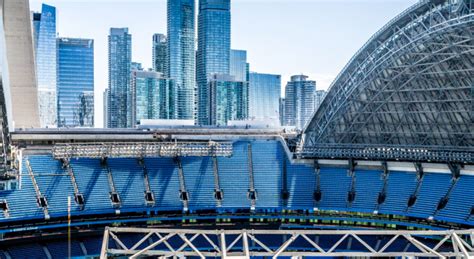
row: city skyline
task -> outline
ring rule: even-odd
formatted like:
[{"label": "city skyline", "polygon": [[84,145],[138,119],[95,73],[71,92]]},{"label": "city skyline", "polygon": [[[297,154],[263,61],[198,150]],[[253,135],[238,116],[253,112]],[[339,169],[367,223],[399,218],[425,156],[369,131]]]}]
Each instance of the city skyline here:
[{"label": "city skyline", "polygon": [[[416,1],[403,0],[380,3],[376,1],[298,1],[296,5],[286,1],[271,1],[272,5],[268,8],[269,1],[249,1],[233,0],[232,5],[232,49],[247,49],[251,72],[282,74],[282,85],[285,85],[291,75],[304,73],[318,82],[318,89],[326,89],[355,51],[359,49],[371,35],[392,18]],[[134,40],[132,60],[143,63],[145,68],[152,67],[152,37],[154,33],[166,33],[166,1],[143,1],[135,2],[121,1],[113,5],[108,1],[62,1],[58,0],[44,1],[31,0],[31,10],[40,11],[42,2],[56,6],[58,14],[57,30],[60,37],[92,38],[96,41],[95,72],[95,88],[96,127],[102,127],[103,109],[102,94],[107,85],[107,35],[110,27],[128,27]],[[281,41],[282,34],[286,39],[303,32],[309,39],[299,42],[293,40]],[[141,13],[140,17],[147,17],[147,19],[137,19],[135,15],[128,16],[120,15],[127,13]],[[329,48],[337,49],[337,55],[324,54]],[[350,29],[354,25],[363,29],[355,31]],[[247,22],[259,18],[259,23]],[[114,16],[106,14],[113,9]],[[83,30],[84,26],[89,26],[90,30]],[[285,17],[280,16],[284,9]],[[269,49],[268,41],[272,42]],[[357,10],[352,13],[348,10]]]}]

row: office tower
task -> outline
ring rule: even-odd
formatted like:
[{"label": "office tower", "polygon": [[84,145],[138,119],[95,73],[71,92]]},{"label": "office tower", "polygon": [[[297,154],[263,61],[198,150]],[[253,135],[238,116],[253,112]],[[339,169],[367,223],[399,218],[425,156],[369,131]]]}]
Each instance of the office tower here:
[{"label": "office tower", "polygon": [[229,120],[243,120],[248,119],[248,82],[235,81],[233,77],[228,75],[222,75],[216,74],[211,79],[209,83],[209,101],[208,105],[209,115],[209,125],[225,126]]},{"label": "office tower", "polygon": [[35,43],[36,71],[38,88],[39,110],[40,121],[41,127],[57,127],[57,57],[56,34],[56,8],[49,5],[43,4],[41,13],[33,13],[33,24]]},{"label": "office tower", "polygon": [[281,76],[277,75],[257,73],[252,72],[249,76],[249,114],[250,118],[255,119],[279,119],[279,101],[281,93]]},{"label": "office tower", "polygon": [[174,119],[176,104],[175,86],[173,80],[162,77],[161,73],[153,71],[132,71],[131,88],[133,98],[132,99],[132,116],[134,125],[138,125],[142,119]]},{"label": "office tower", "polygon": [[313,113],[315,109],[314,101],[315,101],[316,82],[308,80],[308,77],[304,75],[296,75],[291,77],[291,81],[287,83],[285,91],[285,105],[284,126],[296,126],[297,129],[303,129],[307,121],[310,120]]},{"label": "office tower", "polygon": [[322,90],[319,90],[315,91],[315,99],[314,103],[315,107],[315,112],[318,109],[327,93],[327,91]]},{"label": "office tower", "polygon": [[60,38],[57,40],[58,54],[58,98],[58,127],[94,127],[94,41],[90,39]]},{"label": "office tower", "polygon": [[128,32],[128,28],[111,28],[109,38],[108,36],[109,60],[109,107],[107,128],[126,128],[132,126],[131,113],[130,105],[131,105],[130,85],[131,65],[131,36]]},{"label": "office tower", "polygon": [[[3,133],[5,134],[6,130],[12,131],[16,128],[36,128],[40,127],[38,107],[38,99],[37,84],[35,68],[33,36],[31,22],[28,0],[17,0],[15,1],[0,1],[0,86],[4,95],[3,100],[5,108],[2,118]],[[9,144],[3,141],[3,144],[7,145]]]},{"label": "office tower", "polygon": [[161,34],[154,34],[153,37],[152,61],[153,65],[153,70],[161,73],[165,76],[167,72],[166,68],[167,62],[167,39],[165,35]]},{"label": "office tower", "polygon": [[230,0],[201,0],[199,3],[198,28],[198,40],[197,63],[197,67],[196,71],[197,75],[198,95],[198,118],[197,123],[201,125],[205,125],[209,124],[209,112],[207,104],[209,96],[209,82],[213,75],[218,74],[230,74],[230,56],[231,34],[231,14],[230,9],[231,7]]},{"label": "office tower", "polygon": [[108,119],[109,121],[110,107],[110,92],[108,88],[107,87],[104,91],[103,96],[103,127],[106,128],[109,124]]},{"label": "office tower", "polygon": [[174,80],[176,84],[177,91],[176,92],[178,102],[177,104],[176,119],[195,119],[196,98],[195,45],[195,0],[168,0],[167,4],[168,28],[167,34],[168,38],[168,54],[167,71],[166,76]]},{"label": "office tower", "polygon": [[231,50],[230,55],[230,75],[235,77],[236,82],[237,81],[242,81],[244,82],[249,80],[248,77],[248,69],[247,56],[247,52],[244,50]]},{"label": "office tower", "polygon": [[142,71],[144,70],[142,64],[143,63],[136,62],[132,62],[131,65],[131,71]]},{"label": "office tower", "polygon": [[284,120],[285,116],[284,118],[285,112],[285,98],[279,98],[279,116],[280,124],[283,125],[284,125]]}]

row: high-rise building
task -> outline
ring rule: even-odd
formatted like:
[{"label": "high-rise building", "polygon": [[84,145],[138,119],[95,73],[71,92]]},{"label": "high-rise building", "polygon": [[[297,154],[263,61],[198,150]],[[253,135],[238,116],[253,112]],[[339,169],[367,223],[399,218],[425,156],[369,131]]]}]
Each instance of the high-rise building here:
[{"label": "high-rise building", "polygon": [[154,34],[153,37],[152,61],[153,65],[153,70],[161,73],[166,76],[167,70],[166,68],[167,64],[167,48],[168,48],[166,35],[162,34]]},{"label": "high-rise building", "polygon": [[109,38],[108,36],[109,49],[108,58],[109,64],[109,109],[107,123],[108,121],[107,128],[126,128],[132,126],[132,110],[130,109],[131,105],[130,83],[131,67],[131,45],[132,37],[128,32],[128,28],[111,28]]},{"label": "high-rise building", "polygon": [[108,119],[109,121],[110,107],[110,92],[108,88],[107,87],[104,91],[103,96],[103,127],[106,128],[107,128],[109,124]]},{"label": "high-rise building", "polygon": [[[36,128],[40,127],[40,123],[38,109],[38,100],[37,83],[35,70],[34,49],[32,27],[28,0],[17,0],[15,1],[0,1],[0,86],[2,90],[3,98],[0,97],[0,101],[5,103],[5,109],[0,117],[2,132],[6,134],[5,128],[12,132],[16,128]],[[1,145],[8,145],[5,138]]]},{"label": "high-rise building", "polygon": [[315,92],[315,103],[314,101],[315,108],[315,112],[318,109],[321,104],[327,93],[327,91],[323,90],[318,90],[316,91]]},{"label": "high-rise building", "polygon": [[57,40],[58,52],[58,94],[58,127],[94,127],[94,41],[90,39],[60,38]]},{"label": "high-rise building", "polygon": [[251,72],[249,78],[249,114],[250,118],[255,119],[279,119],[279,101],[281,93],[281,76],[277,75],[257,73]]},{"label": "high-rise building", "polygon": [[285,110],[285,98],[279,98],[279,114],[280,112],[279,116],[280,124],[283,125],[284,125],[285,116],[284,118]]},{"label": "high-rise building", "polygon": [[168,54],[167,71],[166,76],[174,80],[176,84],[177,106],[176,119],[195,119],[196,95],[196,73],[195,69],[196,65],[195,56],[195,0],[168,0],[167,5],[167,18]]},{"label": "high-rise building", "polygon": [[138,125],[141,119],[174,119],[176,104],[175,86],[174,81],[163,77],[161,73],[153,71],[133,71],[132,74],[131,84],[132,98],[132,116],[134,125]]},{"label": "high-rise building", "polygon": [[41,127],[57,127],[57,57],[56,34],[56,8],[49,5],[43,4],[41,13],[33,13],[33,24],[35,43],[36,70],[38,87],[39,111]]},{"label": "high-rise building", "polygon": [[198,40],[197,63],[196,74],[197,72],[198,98],[198,118],[197,123],[201,125],[207,125],[209,122],[209,107],[206,105],[210,96],[209,91],[209,83],[214,74],[230,74],[230,57],[231,35],[231,7],[230,0],[201,0],[199,3],[198,28]]},{"label": "high-rise building", "polygon": [[244,50],[231,50],[230,55],[230,75],[235,77],[236,82],[237,81],[249,81],[248,74],[247,52]]},{"label": "high-rise building", "polygon": [[285,105],[284,126],[296,126],[297,129],[303,129],[307,121],[310,120],[315,108],[314,102],[315,100],[316,82],[308,80],[308,77],[304,75],[296,75],[291,77],[291,81],[287,83],[285,91]]},{"label": "high-rise building", "polygon": [[243,120],[248,119],[248,82],[235,81],[233,77],[228,75],[221,75],[215,74],[209,83],[209,101],[208,105],[209,113],[209,123],[205,124],[212,125],[225,126],[229,120]]}]

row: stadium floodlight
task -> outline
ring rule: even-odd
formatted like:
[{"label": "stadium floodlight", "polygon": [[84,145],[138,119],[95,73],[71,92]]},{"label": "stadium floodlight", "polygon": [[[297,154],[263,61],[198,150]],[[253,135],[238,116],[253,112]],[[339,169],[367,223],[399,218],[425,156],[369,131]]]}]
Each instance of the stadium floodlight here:
[{"label": "stadium floodlight", "polygon": [[233,146],[231,142],[217,142],[212,141],[208,142],[151,142],[135,143],[125,142],[103,143],[88,143],[56,144],[52,149],[52,154],[55,159],[86,158],[102,158],[106,157],[117,158],[133,158],[156,157],[204,156],[218,156],[227,157],[232,156],[233,150]]}]

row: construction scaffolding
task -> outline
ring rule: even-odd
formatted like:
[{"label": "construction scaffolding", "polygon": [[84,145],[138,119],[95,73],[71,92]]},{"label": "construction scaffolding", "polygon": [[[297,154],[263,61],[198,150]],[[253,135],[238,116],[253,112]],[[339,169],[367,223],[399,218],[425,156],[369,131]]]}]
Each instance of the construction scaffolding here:
[{"label": "construction scaffolding", "polygon": [[[181,257],[186,256],[233,258],[249,258],[253,256],[270,256],[274,258],[281,256],[290,256],[294,257],[309,256],[394,257],[432,257],[445,258],[449,257],[466,258],[474,258],[474,230],[420,231],[392,230],[201,230],[169,229],[125,228],[105,228],[100,258],[104,259],[108,256],[127,256],[134,259],[143,256]],[[138,241],[128,248],[120,238],[127,234],[136,236]],[[359,248],[351,251],[342,247],[343,243],[358,243]],[[325,248],[320,241],[323,237],[330,237],[330,248]],[[406,249],[411,245],[415,249]],[[387,240],[383,243],[379,240]]]},{"label": "construction scaffolding", "polygon": [[216,142],[211,141],[207,142],[151,142],[135,143],[125,142],[103,143],[85,143],[63,144],[55,144],[52,149],[52,154],[55,159],[86,158],[133,158],[156,157],[175,157],[198,156],[213,156],[228,157],[233,155],[233,146],[231,142]]}]

